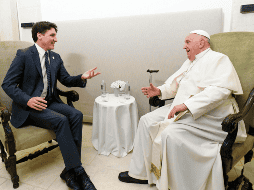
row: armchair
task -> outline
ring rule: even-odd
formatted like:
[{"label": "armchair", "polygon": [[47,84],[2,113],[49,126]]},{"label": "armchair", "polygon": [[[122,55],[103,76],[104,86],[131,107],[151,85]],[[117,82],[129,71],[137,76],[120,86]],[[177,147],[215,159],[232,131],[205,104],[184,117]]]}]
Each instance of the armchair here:
[{"label": "armchair", "polygon": [[[254,115],[253,111],[254,95],[254,50],[254,32],[229,32],[227,33],[222,33],[211,35],[211,39],[210,41],[212,50],[225,54],[229,57],[235,68],[240,79],[244,94],[235,97],[240,109],[240,112],[236,114],[232,114],[227,116],[222,123],[222,130],[229,133],[228,134],[222,145],[220,152],[222,160],[225,189],[237,189],[244,180],[244,189],[252,189],[252,185],[248,179],[243,176],[243,169],[241,175],[237,179],[232,182],[228,182],[228,174],[231,169],[244,157],[244,164],[252,160],[254,144]],[[235,141],[238,129],[238,122],[243,119],[246,127],[247,135],[247,139],[242,143],[235,143]],[[163,100],[158,100],[158,97],[150,98],[149,103],[153,106],[163,106],[166,102]]]},{"label": "armchair", "polygon": [[[1,118],[0,127],[0,147],[1,151],[0,155],[7,171],[11,175],[11,179],[13,184],[13,188],[19,188],[19,177],[17,173],[16,165],[23,162],[37,157],[59,146],[57,143],[52,143],[52,140],[56,138],[55,134],[52,130],[40,128],[31,125],[27,126],[17,129],[11,125],[10,120],[12,109],[12,101],[5,93],[1,87],[0,90],[0,114]],[[9,68],[11,63],[15,56],[18,49],[25,48],[34,44],[29,42],[15,41],[7,41],[5,42],[0,42],[0,84],[2,84],[4,78]],[[43,149],[30,154],[18,160],[17,159],[15,154],[19,151],[34,147],[41,144],[49,141],[50,146]],[[65,92],[58,89],[58,95],[67,97],[67,101],[68,105],[73,106],[72,102],[79,100],[79,94],[75,91],[71,91]]]},{"label": "armchair", "polygon": [[[228,133],[228,135],[224,141],[222,145],[220,153],[221,153],[224,177],[224,182],[225,186],[229,185],[229,188],[235,186],[239,186],[239,182],[245,181],[245,186],[252,190],[252,186],[248,179],[243,176],[243,169],[241,176],[231,183],[228,183],[228,178],[227,173],[238,163],[240,159],[244,157],[244,164],[251,161],[253,155],[254,141],[254,126],[253,107],[252,107],[254,100],[254,82],[253,78],[254,74],[254,55],[253,51],[254,45],[254,32],[230,32],[228,33],[222,33],[216,34],[211,36],[211,48],[216,51],[226,54],[232,62],[237,72],[240,79],[244,94],[240,96],[236,96],[236,100],[240,108],[240,112],[236,114],[230,115],[226,117],[222,124],[222,129]],[[244,143],[236,144],[235,140],[238,128],[238,121],[243,120],[244,120],[247,132],[248,133],[247,138]]]}]

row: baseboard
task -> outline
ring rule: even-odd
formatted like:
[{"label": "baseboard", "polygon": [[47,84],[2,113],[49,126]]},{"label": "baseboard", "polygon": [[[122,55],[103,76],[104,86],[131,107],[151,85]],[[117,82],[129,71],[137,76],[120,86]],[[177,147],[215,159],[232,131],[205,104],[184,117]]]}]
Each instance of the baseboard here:
[{"label": "baseboard", "polygon": [[93,121],[93,117],[92,116],[84,115],[83,116],[83,122],[92,123]]}]

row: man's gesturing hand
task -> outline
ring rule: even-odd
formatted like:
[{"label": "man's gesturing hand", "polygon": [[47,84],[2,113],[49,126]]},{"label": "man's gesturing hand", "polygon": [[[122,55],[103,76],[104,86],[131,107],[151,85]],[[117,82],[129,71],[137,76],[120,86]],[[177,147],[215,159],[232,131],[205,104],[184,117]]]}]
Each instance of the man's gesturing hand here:
[{"label": "man's gesturing hand", "polygon": [[81,77],[81,79],[90,79],[102,73],[99,72],[95,73],[93,72],[98,68],[96,67],[84,73]]},{"label": "man's gesturing hand", "polygon": [[188,109],[186,105],[184,104],[179,104],[181,105],[174,106],[174,107],[171,111],[168,116],[168,120],[169,119],[173,118],[176,113],[177,116],[178,113],[184,111]]},{"label": "man's gesturing hand", "polygon": [[151,82],[149,87],[142,87],[141,89],[145,96],[146,95],[147,95],[147,99],[148,98],[155,96],[159,96],[161,94],[160,89],[154,86],[153,85]]},{"label": "man's gesturing hand", "polygon": [[28,106],[36,110],[41,111],[44,109],[46,109],[47,105],[46,106],[47,101],[45,100],[45,96],[44,98],[40,97],[32,97],[27,103]]}]

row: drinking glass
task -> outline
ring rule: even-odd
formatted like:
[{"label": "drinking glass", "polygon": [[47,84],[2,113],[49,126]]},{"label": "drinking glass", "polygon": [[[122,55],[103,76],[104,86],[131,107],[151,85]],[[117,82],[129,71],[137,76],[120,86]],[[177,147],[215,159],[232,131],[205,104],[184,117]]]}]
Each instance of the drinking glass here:
[{"label": "drinking glass", "polygon": [[102,101],[107,102],[109,101],[109,93],[105,91],[103,93],[102,91],[101,97]]}]

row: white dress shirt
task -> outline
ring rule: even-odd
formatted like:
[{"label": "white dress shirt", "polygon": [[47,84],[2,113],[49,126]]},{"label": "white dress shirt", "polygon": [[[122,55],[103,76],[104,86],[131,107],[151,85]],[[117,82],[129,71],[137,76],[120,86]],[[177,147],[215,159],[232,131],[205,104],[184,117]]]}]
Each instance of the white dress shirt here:
[{"label": "white dress shirt", "polygon": [[[37,44],[35,42],[35,45],[39,54],[39,55],[41,66],[43,78],[44,87],[43,91],[41,95],[41,97],[46,97],[47,93],[47,87],[48,85],[47,76],[45,62],[45,53],[46,51]],[[49,65],[50,63],[50,59],[48,57],[49,61]]]}]

